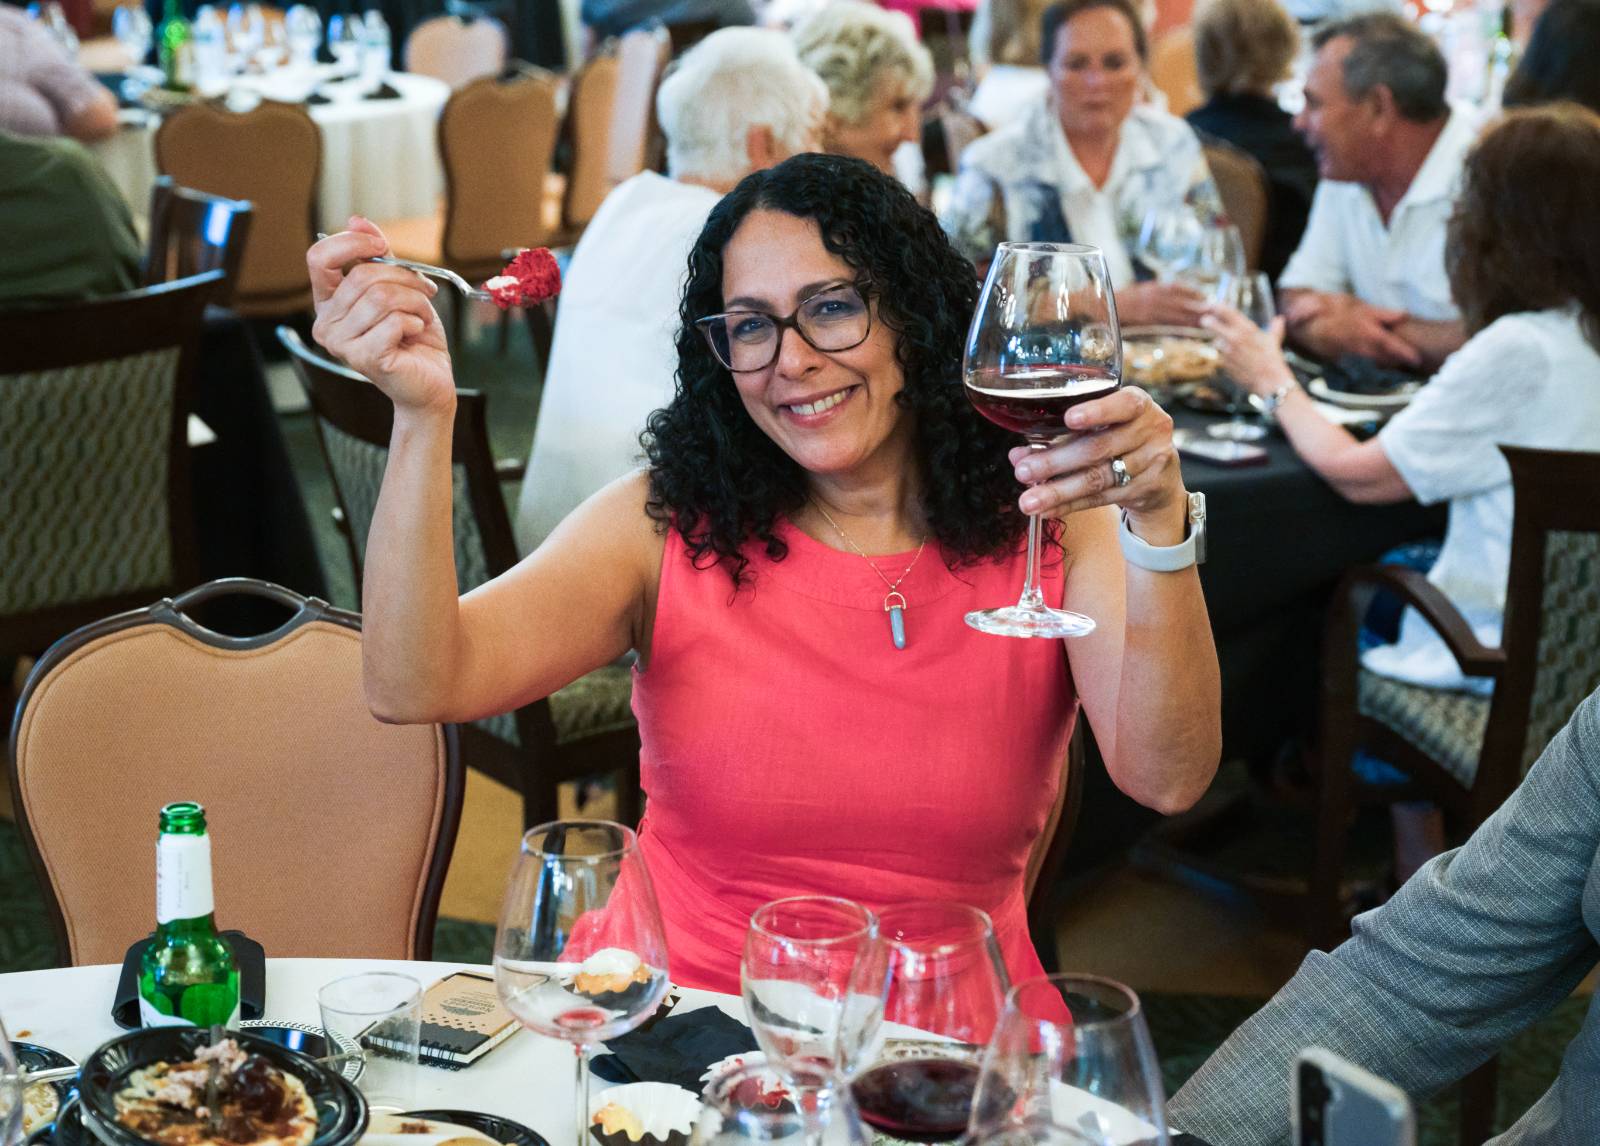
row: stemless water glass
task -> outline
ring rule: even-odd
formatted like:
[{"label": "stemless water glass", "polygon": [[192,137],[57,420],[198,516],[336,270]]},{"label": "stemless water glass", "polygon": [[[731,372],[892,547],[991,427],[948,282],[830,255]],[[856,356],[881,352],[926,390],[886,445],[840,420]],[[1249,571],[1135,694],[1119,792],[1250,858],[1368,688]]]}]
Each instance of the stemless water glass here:
[{"label": "stemless water glass", "polygon": [[1040,1119],[1079,1137],[1066,1139],[1099,1146],[1108,1142],[1139,1142],[1143,1146],[1166,1146],[1169,1140],[1164,1120],[1164,1099],[1158,1064],[1136,994],[1120,983],[1093,976],[1064,974],[1033,978],[1013,987],[984,1058],[970,1124],[975,1137]]},{"label": "stemless water glass", "polygon": [[832,1071],[848,1077],[862,1044],[874,1036],[882,1011],[881,989],[857,975],[858,960],[868,957],[877,934],[877,920],[869,910],[847,899],[821,896],[801,896],[778,900],[760,907],[751,917],[741,961],[741,988],[748,1021],[769,1064],[787,1074],[799,1069]]},{"label": "stemless water glass", "polygon": [[1172,281],[1177,272],[1193,263],[1199,251],[1205,228],[1195,211],[1184,202],[1169,202],[1153,207],[1144,216],[1134,252],[1137,258],[1162,282]]},{"label": "stemless water glass", "polygon": [[862,978],[882,984],[884,1003],[882,1036],[860,1052],[861,1068],[851,1087],[856,1104],[867,1123],[888,1136],[919,1142],[950,1141],[967,1130],[982,1047],[994,1030],[1008,983],[989,917],[982,911],[959,904],[924,902],[892,906],[879,913],[879,941],[873,949],[882,961],[876,968],[865,958],[860,965]]},{"label": "stemless water glass", "polygon": [[869,1146],[873,1137],[863,1124],[849,1090],[836,1076],[822,1070],[801,1068],[782,1075],[761,1064],[746,1064],[720,1074],[707,1085],[703,1106],[692,1133],[692,1146],[760,1146],[803,1142],[810,1146]]},{"label": "stemless water glass", "polygon": [[144,64],[150,50],[153,33],[152,21],[142,5],[126,4],[117,7],[113,13],[112,26],[113,35],[122,47],[128,58],[130,68],[137,68]]},{"label": "stemless water glass", "polygon": [[[1023,435],[1031,449],[1042,450],[1065,431],[1064,416],[1073,405],[1109,395],[1122,384],[1122,345],[1110,277],[1102,251],[1092,246],[1038,243],[1001,243],[985,280],[966,343],[963,371],[968,397],[979,412],[994,423]],[[1040,530],[1039,517],[1029,518],[1027,574],[1019,602],[1014,606],[975,611],[966,615],[967,624],[986,633],[1019,637],[1070,637],[1092,633],[1095,622],[1079,613],[1048,608],[1037,585]]]},{"label": "stemless water glass", "polygon": [[578,820],[547,823],[526,831],[507,889],[496,936],[494,970],[498,994],[512,1014],[529,1030],[574,1044],[576,1063],[576,1146],[586,1146],[589,1114],[589,1052],[593,1045],[632,1030],[656,1010],[668,987],[666,942],[653,887],[632,829],[608,821]]},{"label": "stemless water glass", "polygon": [[346,976],[324,985],[317,994],[319,1010],[328,1046],[338,1046],[341,1035],[359,1044],[365,1065],[357,1083],[374,1111],[402,1112],[414,1107],[420,1045],[421,983],[412,976],[390,972],[365,972]]},{"label": "stemless water glass", "polygon": [[[1240,272],[1222,274],[1213,295],[1213,301],[1234,308],[1261,330],[1269,329],[1276,313],[1274,297],[1269,276],[1261,272]],[[1255,441],[1266,436],[1268,430],[1258,422],[1247,420],[1246,413],[1249,408],[1245,393],[1237,384],[1223,376],[1230,392],[1230,404],[1233,417],[1229,422],[1209,425],[1206,432],[1211,436],[1232,441]]]}]

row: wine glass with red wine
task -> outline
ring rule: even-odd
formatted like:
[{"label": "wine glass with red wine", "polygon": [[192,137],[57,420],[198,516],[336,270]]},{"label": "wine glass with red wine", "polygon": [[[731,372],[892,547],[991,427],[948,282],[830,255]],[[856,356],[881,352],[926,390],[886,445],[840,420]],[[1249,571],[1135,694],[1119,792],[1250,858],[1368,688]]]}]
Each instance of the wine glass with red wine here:
[{"label": "wine glass with red wine", "polygon": [[[1124,985],[1097,976],[1061,974],[1028,979],[1012,988],[984,1057],[969,1129],[975,1142],[1039,1123],[1062,1128],[1084,1143],[1137,1142],[1142,1146],[1166,1146],[1170,1142],[1164,1119],[1165,1100],[1158,1063],[1137,995]],[[1016,1146],[1014,1133],[995,1146]]]},{"label": "wine glass with red wine", "polygon": [[529,1030],[573,1044],[576,1061],[577,1146],[585,1146],[589,1132],[588,1057],[593,1045],[633,1030],[656,1010],[668,988],[666,940],[653,887],[632,829],[606,821],[575,820],[548,823],[526,831],[506,892],[495,942],[494,973],[498,993],[508,1010]]},{"label": "wine glass with red wine", "polygon": [[[1109,395],[1122,384],[1122,346],[1109,272],[1102,251],[1092,246],[1039,243],[1001,243],[985,281],[967,339],[963,365],[965,388],[974,407],[988,420],[1022,435],[1031,449],[1042,450],[1066,431],[1064,416],[1074,405]],[[1037,584],[1041,521],[1036,515],[1029,519],[1027,575],[1018,604],[967,613],[966,623],[982,632],[1015,637],[1065,637],[1086,635],[1094,629],[1094,621],[1078,613],[1047,607]]]},{"label": "wine glass with red wine", "polygon": [[884,998],[883,1023],[878,1037],[861,1052],[852,1091],[863,1120],[882,1133],[901,1140],[925,1143],[951,1141],[967,1131],[983,1046],[993,1034],[1008,983],[989,917],[981,910],[952,903],[920,902],[891,907],[879,912],[879,940],[874,949],[876,959],[864,958],[859,965],[861,981],[878,983]]}]

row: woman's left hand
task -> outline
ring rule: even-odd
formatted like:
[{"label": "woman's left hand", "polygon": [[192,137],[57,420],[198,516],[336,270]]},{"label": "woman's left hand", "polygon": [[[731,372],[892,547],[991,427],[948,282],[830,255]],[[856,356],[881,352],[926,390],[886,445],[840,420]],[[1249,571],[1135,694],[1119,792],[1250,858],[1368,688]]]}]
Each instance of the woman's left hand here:
[{"label": "woman's left hand", "polygon": [[[1172,419],[1142,389],[1125,387],[1108,396],[1074,406],[1066,416],[1067,434],[1043,450],[1020,446],[1009,453],[1019,480],[1033,485],[1018,499],[1022,511],[1056,519],[1097,506],[1118,505],[1128,513],[1130,528],[1141,538],[1154,546],[1180,543],[1185,526],[1186,496],[1172,434]],[[1128,479],[1119,485],[1116,461]]]},{"label": "woman's left hand", "polygon": [[1274,317],[1269,328],[1263,331],[1233,307],[1214,303],[1200,321],[1202,327],[1215,335],[1214,344],[1220,355],[1223,368],[1232,380],[1246,392],[1266,396],[1295,380],[1282,352],[1285,325],[1283,316]]}]

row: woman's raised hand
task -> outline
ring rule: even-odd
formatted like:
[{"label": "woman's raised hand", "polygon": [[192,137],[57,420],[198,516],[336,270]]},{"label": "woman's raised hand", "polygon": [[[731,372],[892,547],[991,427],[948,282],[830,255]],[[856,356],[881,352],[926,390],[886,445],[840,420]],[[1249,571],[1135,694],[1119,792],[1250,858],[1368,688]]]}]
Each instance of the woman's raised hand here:
[{"label": "woman's raised hand", "polygon": [[455,388],[444,328],[430,302],[439,290],[433,282],[407,269],[363,261],[391,253],[383,233],[367,219],[351,218],[350,229],[321,239],[308,250],[307,259],[316,313],[313,335],[321,345],[378,386],[400,409],[420,411],[453,411]]},{"label": "woman's raised hand", "polygon": [[[1071,407],[1066,418],[1067,435],[1041,451],[1022,446],[1009,452],[1019,481],[1036,484],[1022,494],[1018,503],[1023,511],[1057,519],[1097,506],[1118,505],[1128,513],[1130,528],[1150,545],[1176,544],[1182,540],[1187,510],[1186,496],[1172,434],[1172,419],[1142,390],[1129,386],[1102,398]],[[1131,480],[1119,487],[1112,462],[1120,459]]]},{"label": "woman's raised hand", "polygon": [[1294,376],[1283,355],[1284,317],[1275,316],[1269,329],[1261,330],[1235,308],[1218,304],[1211,307],[1201,322],[1202,327],[1214,333],[1214,345],[1220,355],[1223,368],[1246,392],[1265,396],[1294,381]]}]

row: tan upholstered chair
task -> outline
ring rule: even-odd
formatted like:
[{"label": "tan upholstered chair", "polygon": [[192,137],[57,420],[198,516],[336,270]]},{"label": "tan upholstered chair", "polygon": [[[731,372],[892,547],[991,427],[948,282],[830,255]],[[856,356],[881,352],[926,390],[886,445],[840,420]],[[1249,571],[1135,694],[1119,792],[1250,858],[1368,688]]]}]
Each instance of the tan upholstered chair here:
[{"label": "tan upholstered chair", "polygon": [[304,252],[312,244],[317,228],[315,217],[322,144],[320,130],[303,107],[267,101],[248,112],[236,113],[205,103],[191,104],[166,118],[155,135],[157,167],[183,186],[216,195],[253,202],[254,214],[233,303],[235,309],[247,315],[278,315],[308,309],[311,299]]},{"label": "tan upholstered chair", "polygon": [[466,22],[455,16],[441,16],[422,21],[415,27],[407,38],[404,50],[405,70],[439,79],[457,89],[476,79],[498,75],[505,68],[508,56],[508,40],[505,27],[496,20],[484,18]]},{"label": "tan upholstered chair", "polygon": [[204,275],[117,296],[35,310],[0,311],[0,619],[0,654],[35,654],[75,627],[192,583],[197,573],[186,427],[205,304],[224,283],[221,270]]},{"label": "tan upholstered chair", "polygon": [[1268,178],[1264,169],[1251,155],[1239,148],[1217,141],[1208,141],[1203,148],[1205,159],[1214,178],[1227,218],[1238,227],[1244,244],[1247,265],[1251,270],[1258,269],[1267,229],[1270,195]]},{"label": "tan upholstered chair", "polygon": [[222,270],[227,277],[211,301],[220,306],[228,306],[237,283],[253,212],[252,204],[178,186],[170,176],[159,176],[152,189],[146,254],[142,274],[142,283],[152,285],[213,270]]},{"label": "tan upholstered chair", "polygon": [[1169,113],[1182,117],[1205,102],[1199,85],[1192,27],[1185,25],[1170,30],[1159,37],[1150,50],[1149,71],[1152,84],[1166,96]]},{"label": "tan upholstered chair", "polygon": [[[359,617],[266,583],[236,580],[209,583],[180,597],[93,623],[58,643],[36,666],[23,692],[11,739],[10,778],[17,818],[53,915],[63,958],[75,964],[120,962],[126,948],[154,928],[156,811],[167,802],[189,798],[204,804],[211,830],[218,924],[247,932],[273,956],[429,958],[439,896],[459,822],[463,780],[452,728],[385,725],[372,718],[363,699]],[[188,615],[203,600],[238,590],[270,596],[294,614],[280,627],[262,636],[238,639],[211,632]]]},{"label": "tan upholstered chair", "polygon": [[614,44],[614,54],[597,55],[584,65],[572,82],[566,129],[572,155],[561,212],[564,242],[574,241],[612,189],[648,167],[653,132],[657,130],[654,118],[654,95],[670,52],[670,39],[660,28],[627,33]]},{"label": "tan upholstered chair", "polygon": [[[561,783],[610,773],[617,779],[618,820],[633,823],[639,818],[638,733],[631,709],[631,676],[629,668],[614,664],[587,674],[550,696],[514,711],[460,727],[466,762],[522,794],[526,826],[558,818],[557,788]],[[361,583],[364,550],[386,464],[393,419],[392,403],[358,374],[308,349],[294,331],[282,326],[277,332],[309,397],[319,439],[332,479],[358,587]],[[463,593],[508,570],[518,558],[500,482],[504,476],[520,475],[520,467],[498,472],[489,447],[484,396],[466,389],[458,392],[452,456],[454,545],[458,586]]]}]

